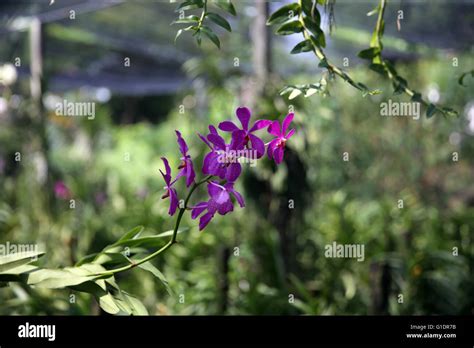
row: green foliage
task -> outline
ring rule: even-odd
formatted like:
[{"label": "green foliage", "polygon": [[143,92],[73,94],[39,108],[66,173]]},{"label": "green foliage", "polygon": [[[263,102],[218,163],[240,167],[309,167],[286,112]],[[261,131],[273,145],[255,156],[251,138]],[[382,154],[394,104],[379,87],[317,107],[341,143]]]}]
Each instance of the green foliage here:
[{"label": "green foliage", "polygon": [[[320,2],[313,0],[307,0],[285,5],[274,12],[267,21],[267,25],[274,25],[278,23],[279,27],[276,31],[277,35],[289,35],[302,33],[304,40],[295,46],[290,54],[295,54],[312,51],[319,60],[319,67],[326,69],[331,79],[335,74],[355,88],[362,91],[362,96],[378,94],[380,90],[371,90],[363,84],[355,81],[345,72],[338,67],[330,63],[323,50],[326,46],[326,42],[325,35],[321,27],[321,16],[319,11],[317,5],[328,5],[326,1]],[[321,89],[320,83],[314,84],[307,84],[300,86],[288,86],[282,89],[282,95],[289,93],[289,98],[292,99],[300,95],[307,97],[317,93],[324,96],[329,94],[326,92],[320,92],[326,88]]]},{"label": "green foliage", "polygon": [[179,29],[175,38],[175,42],[185,31],[192,31],[196,41],[200,46],[201,44],[203,35],[211,41],[216,47],[220,49],[220,40],[211,27],[205,24],[209,21],[230,32],[232,31],[230,23],[221,15],[219,13],[207,11],[210,3],[230,14],[236,17],[236,11],[234,6],[230,0],[216,0],[211,2],[207,0],[187,0],[183,2],[176,8],[176,12],[180,12],[180,17],[186,10],[201,10],[201,16],[193,15],[185,16],[174,21],[172,24],[192,24],[185,28]]}]

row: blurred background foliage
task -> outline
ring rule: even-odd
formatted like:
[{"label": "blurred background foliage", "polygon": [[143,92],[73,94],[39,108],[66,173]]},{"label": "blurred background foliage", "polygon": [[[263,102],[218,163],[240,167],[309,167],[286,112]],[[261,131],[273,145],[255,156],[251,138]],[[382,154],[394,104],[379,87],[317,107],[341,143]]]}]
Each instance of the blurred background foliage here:
[{"label": "blurred background foliage", "polygon": [[[0,88],[0,243],[40,243],[48,253],[38,262],[47,267],[70,266],[86,254],[97,252],[135,226],[143,225],[150,236],[171,229],[175,220],[168,218],[166,203],[162,200],[161,155],[170,158],[175,171],[179,160],[174,131],[179,129],[189,144],[198,169],[205,149],[195,132],[206,133],[207,125],[232,118],[237,105],[252,105],[254,117],[280,119],[294,107],[297,132],[288,145],[284,164],[278,168],[265,159],[254,168],[246,168],[240,186],[248,207],[215,219],[201,234],[188,216],[181,225],[193,227],[178,237],[179,243],[153,262],[166,276],[174,293],[170,296],[161,283],[140,268],[117,276],[122,288],[142,300],[150,314],[472,314],[474,309],[474,184],[474,82],[467,76],[464,87],[457,84],[460,74],[473,69],[474,3],[439,1],[435,6],[423,1],[392,2],[386,20],[386,52],[410,83],[429,97],[459,111],[459,118],[380,118],[380,103],[389,99],[406,102],[406,96],[393,96],[390,84],[369,70],[355,54],[367,45],[373,24],[365,14],[377,4],[373,1],[339,2],[335,5],[336,27],[328,42],[328,54],[341,67],[343,57],[349,57],[349,70],[357,80],[383,90],[383,94],[365,98],[340,80],[330,81],[330,96],[288,100],[277,93],[284,85],[316,82],[321,72],[310,53],[296,57],[288,54],[296,42],[271,35],[267,79],[263,90],[252,100],[255,84],[253,25],[260,13],[253,2],[235,2],[238,16],[230,19],[233,33],[219,32],[223,49],[219,50],[204,41],[201,49],[185,34],[173,45],[177,28],[171,25],[176,5],[163,2],[56,1],[51,7],[48,1],[29,2],[3,1],[0,5],[0,64],[13,63],[20,57],[16,81]],[[35,289],[14,283],[0,289],[0,314],[101,314],[92,297],[81,293]],[[30,94],[31,60],[27,22],[35,15],[42,21],[43,94],[39,113]],[[95,101],[96,118],[56,116],[54,103],[65,101]],[[333,243],[365,244],[365,260],[325,258],[324,246]],[[55,196],[54,185],[62,181],[67,188],[69,197]],[[405,10],[401,33],[396,31],[396,10]],[[77,10],[75,19],[68,18],[70,9]],[[70,304],[70,293],[77,295],[76,303]],[[71,210],[69,198],[75,199],[75,208]],[[349,161],[343,161],[343,152],[349,153]],[[272,9],[282,5],[277,2],[268,5]],[[14,161],[19,152],[22,161]],[[460,63],[453,67],[453,57]]]}]

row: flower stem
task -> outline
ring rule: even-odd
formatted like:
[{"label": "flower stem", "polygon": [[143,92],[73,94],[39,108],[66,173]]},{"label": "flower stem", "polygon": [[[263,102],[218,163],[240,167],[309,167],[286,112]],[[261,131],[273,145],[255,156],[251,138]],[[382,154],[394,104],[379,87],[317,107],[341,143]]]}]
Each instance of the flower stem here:
[{"label": "flower stem", "polygon": [[172,236],[170,240],[164,246],[153,253],[141,259],[122,267],[96,274],[96,275],[101,277],[106,276],[111,276],[118,273],[131,269],[153,259],[160,254],[169,249],[172,245],[176,243],[177,235],[180,223],[188,204],[190,198],[195,189],[212,178],[212,175],[210,175],[199,181],[194,183],[189,191],[187,196],[184,202],[184,206],[180,208],[176,221]]}]

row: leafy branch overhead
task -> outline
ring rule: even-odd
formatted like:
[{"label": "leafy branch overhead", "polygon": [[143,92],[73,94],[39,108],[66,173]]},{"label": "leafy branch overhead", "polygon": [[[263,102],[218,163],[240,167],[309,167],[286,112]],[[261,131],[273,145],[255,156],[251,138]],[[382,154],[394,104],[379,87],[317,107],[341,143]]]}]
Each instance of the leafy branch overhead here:
[{"label": "leafy branch overhead", "polygon": [[370,48],[363,50],[358,53],[358,57],[371,61],[370,69],[391,80],[395,94],[399,94],[404,93],[411,97],[412,100],[420,103],[426,106],[426,114],[428,118],[438,112],[446,116],[457,115],[456,111],[447,107],[441,107],[431,103],[426,102],[420,93],[410,88],[406,79],[402,78],[392,64],[382,56],[383,46],[382,39],[384,32],[385,25],[384,16],[388,0],[380,0],[378,6],[366,15],[371,16],[377,13],[377,19],[376,24],[370,43]]},{"label": "leafy branch overhead", "polygon": [[[304,40],[300,42],[292,49],[291,54],[297,54],[305,52],[313,52],[320,61],[319,67],[325,68],[328,72],[330,77],[338,76],[355,88],[363,92],[363,96],[377,94],[381,92],[378,90],[372,90],[362,83],[354,80],[351,76],[335,65],[330,62],[323,50],[326,46],[326,42],[325,35],[321,27],[321,15],[318,9],[317,5],[333,6],[332,2],[328,0],[320,0],[316,1],[308,0],[300,0],[299,2],[291,3],[284,6],[275,11],[270,17],[267,22],[268,25],[279,25],[276,34],[283,35],[301,34]],[[287,86],[281,92],[281,94],[290,93],[290,99],[302,94],[307,97],[315,93],[328,95],[326,79],[323,77],[318,83],[298,86]]]},{"label": "leafy branch overhead", "polygon": [[[176,12],[179,12],[179,18],[171,24],[186,24],[186,27],[178,30],[175,41],[185,32],[190,31],[198,44],[201,44],[203,35],[219,48],[220,48],[220,40],[208,23],[211,22],[220,27],[221,27],[230,32],[232,31],[230,23],[222,16],[216,12],[209,11],[209,5],[212,4],[235,17],[236,11],[234,6],[230,0],[216,0],[208,2],[208,0],[186,0],[177,7]],[[185,11],[192,10],[198,10],[202,10],[200,15],[185,15]]]}]

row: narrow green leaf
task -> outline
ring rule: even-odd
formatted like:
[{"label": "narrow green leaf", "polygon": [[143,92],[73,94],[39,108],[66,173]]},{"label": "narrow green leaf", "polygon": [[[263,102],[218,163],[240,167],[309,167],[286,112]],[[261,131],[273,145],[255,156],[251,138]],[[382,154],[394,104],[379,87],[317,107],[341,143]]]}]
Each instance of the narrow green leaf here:
[{"label": "narrow green leaf", "polygon": [[0,273],[20,266],[36,260],[45,254],[43,251],[27,251],[29,252],[24,252],[13,254],[9,254],[4,256],[0,256]]},{"label": "narrow green leaf", "polygon": [[195,15],[191,15],[183,18],[178,19],[172,22],[172,24],[181,24],[198,23],[199,21],[199,17]]},{"label": "narrow green leaf", "polygon": [[293,89],[293,91],[291,92],[289,96],[289,100],[291,100],[295,98],[303,93],[301,90],[297,89]]},{"label": "narrow green leaf", "polygon": [[216,0],[215,3],[217,6],[234,16],[238,15],[237,14],[235,8],[233,4],[230,0]]},{"label": "narrow green leaf", "polygon": [[137,266],[151,273],[162,282],[166,289],[169,294],[172,295],[173,293],[172,289],[169,286],[168,282],[162,272],[157,269],[152,263],[148,261]]},{"label": "narrow green leaf", "polygon": [[178,6],[175,11],[177,12],[182,11],[190,10],[199,8],[203,8],[204,5],[203,0],[188,0],[186,1],[185,1]]},{"label": "narrow green leaf", "polygon": [[175,37],[175,43],[178,38],[183,32],[188,31],[194,28],[197,28],[194,26],[188,26],[188,27],[178,30],[178,31]]},{"label": "narrow green leaf", "polygon": [[375,57],[380,53],[380,49],[376,47],[373,47],[360,51],[357,56],[363,59],[367,59],[371,60]]},{"label": "narrow green leaf", "polygon": [[218,14],[216,13],[209,12],[208,14],[207,12],[207,17],[216,24],[220,26],[230,32],[232,31],[229,22],[224,18]]},{"label": "narrow green leaf", "polygon": [[138,226],[134,228],[121,237],[118,241],[119,242],[126,240],[129,240],[137,237],[143,232],[144,228],[143,226]]},{"label": "narrow green leaf", "polygon": [[368,15],[366,16],[371,16],[378,13],[380,9],[380,6],[378,6],[372,10],[366,14]]},{"label": "narrow green leaf", "polygon": [[310,40],[304,40],[296,45],[292,50],[290,53],[293,54],[297,54],[303,52],[308,52],[312,50],[313,48]]},{"label": "narrow green leaf", "polygon": [[318,26],[320,26],[321,22],[321,16],[315,4],[312,0],[303,0],[302,2],[303,12],[314,21],[317,25]]},{"label": "narrow green leaf", "polygon": [[202,27],[201,28],[202,32],[220,49],[220,41],[216,34],[208,27],[204,26]]},{"label": "narrow green leaf", "polygon": [[280,35],[289,35],[302,32],[303,28],[302,24],[298,21],[292,21],[283,24],[277,29],[276,33]]},{"label": "narrow green leaf", "polygon": [[292,3],[284,6],[275,11],[270,17],[267,21],[267,25],[271,25],[278,24],[285,22],[291,19],[300,13],[300,7],[298,3]]},{"label": "narrow green leaf", "polygon": [[386,73],[384,66],[381,64],[372,64],[368,67],[372,70],[382,75],[385,75]]},{"label": "narrow green leaf", "polygon": [[146,308],[140,300],[139,300],[135,297],[129,294],[124,291],[121,292],[123,298],[127,303],[129,306],[131,310],[131,314],[133,315],[140,316],[144,316],[149,315],[149,314]]},{"label": "narrow green leaf", "polygon": [[412,97],[411,100],[414,101],[419,102],[423,102],[422,97],[423,96],[419,93],[415,93]]}]

